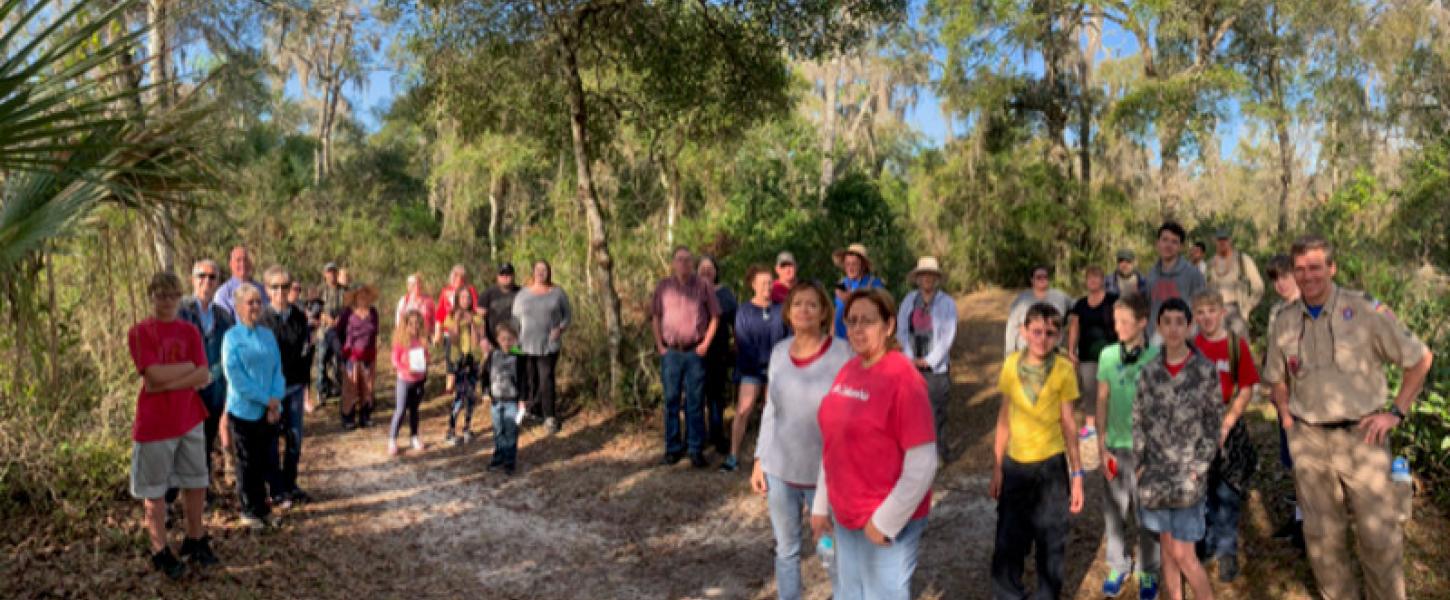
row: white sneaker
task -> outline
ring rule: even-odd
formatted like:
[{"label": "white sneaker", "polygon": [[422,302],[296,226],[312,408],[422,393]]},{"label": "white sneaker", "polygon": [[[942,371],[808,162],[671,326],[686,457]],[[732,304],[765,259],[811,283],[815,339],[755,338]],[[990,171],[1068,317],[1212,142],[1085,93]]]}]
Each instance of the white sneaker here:
[{"label": "white sneaker", "polygon": [[421,441],[419,437],[415,435],[411,439],[411,446],[413,450],[417,451],[421,451],[425,450],[425,445]]},{"label": "white sneaker", "polygon": [[387,450],[389,456],[398,456],[399,451],[396,440],[389,440]]},{"label": "white sneaker", "polygon": [[255,516],[247,514],[242,514],[240,517],[240,524],[245,527],[254,531],[257,531],[265,529],[266,525],[263,520]]}]

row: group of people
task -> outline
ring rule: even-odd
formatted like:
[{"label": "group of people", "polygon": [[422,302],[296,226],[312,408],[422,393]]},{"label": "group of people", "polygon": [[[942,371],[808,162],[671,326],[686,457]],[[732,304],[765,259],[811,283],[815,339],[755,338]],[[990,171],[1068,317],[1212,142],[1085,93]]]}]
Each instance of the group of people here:
[{"label": "group of people", "polygon": [[[144,501],[154,567],[175,580],[188,569],[217,564],[200,516],[212,502],[213,455],[218,445],[232,456],[242,525],[257,530],[281,525],[276,511],[311,499],[297,484],[305,415],[340,394],[339,414],[344,430],[371,426],[379,335],[383,325],[375,305],[380,294],[374,285],[351,285],[347,271],[330,262],[322,268],[322,283],[310,292],[286,269],[275,265],[254,280],[251,252],[242,245],[231,250],[227,281],[215,261],[204,259],[193,264],[191,294],[183,297],[181,278],[170,272],[157,273],[146,287],[153,313],[130,329],[127,344],[142,381],[133,429],[132,495]],[[562,337],[572,318],[566,294],[553,284],[550,264],[538,261],[528,287],[515,286],[513,265],[500,264],[496,283],[481,296],[468,284],[466,267],[455,265],[436,302],[426,291],[421,274],[409,275],[406,294],[397,303],[390,356],[398,380],[387,453],[399,455],[397,440],[404,417],[409,420],[412,449],[426,449],[418,433],[418,412],[433,348],[441,345],[448,375],[446,389],[455,396],[445,440],[458,445],[473,441],[472,414],[480,396],[491,403],[495,447],[489,469],[514,474],[517,462],[517,438],[522,412],[534,406],[549,434],[558,431],[554,373]],[[168,506],[182,496],[186,536],[177,554],[166,539]]]},{"label": "group of people", "polygon": [[[1337,287],[1334,248],[1326,239],[1308,235],[1269,261],[1267,273],[1280,299],[1270,308],[1262,361],[1254,360],[1247,318],[1261,300],[1265,285],[1252,258],[1234,249],[1230,230],[1217,230],[1214,257],[1194,262],[1181,255],[1187,232],[1171,221],[1157,231],[1158,260],[1146,274],[1138,272],[1131,250],[1118,251],[1118,266],[1110,275],[1091,265],[1083,272],[1084,296],[1076,300],[1051,287],[1048,267],[1033,268],[1030,288],[1013,303],[1006,334],[1008,354],[998,387],[1004,399],[997,427],[991,495],[1000,501],[991,585],[996,598],[1028,598],[1021,576],[1026,555],[1036,546],[1037,597],[1061,597],[1068,515],[1081,509],[1083,470],[1078,444],[1095,443],[1100,457],[1108,575],[1101,587],[1105,596],[1118,597],[1135,574],[1140,598],[1182,598],[1187,586],[1196,598],[1213,598],[1205,561],[1217,561],[1219,580],[1230,583],[1238,576],[1238,522],[1258,460],[1242,419],[1257,386],[1268,390],[1281,422],[1281,461],[1295,478],[1295,519],[1279,530],[1304,548],[1322,596],[1331,600],[1361,598],[1345,538],[1352,521],[1369,598],[1405,599],[1402,523],[1407,518],[1409,486],[1392,484],[1388,432],[1405,420],[1432,364],[1432,355],[1386,308],[1364,293]],[[1387,407],[1386,365],[1405,369],[1399,392]],[[1079,401],[1086,424],[1078,430],[1073,405]]]},{"label": "group of people", "polygon": [[[1039,266],[1009,312],[989,494],[999,502],[990,584],[994,598],[1061,597],[1070,518],[1084,505],[1083,443],[1097,444],[1109,574],[1101,586],[1105,596],[1120,596],[1135,577],[1140,598],[1214,597],[1204,560],[1216,560],[1221,581],[1237,577],[1238,520],[1257,461],[1243,418],[1257,386],[1268,389],[1281,422],[1284,462],[1294,473],[1304,542],[1321,593],[1332,600],[1360,597],[1344,535],[1352,520],[1371,598],[1404,598],[1402,504],[1390,495],[1408,493],[1391,483],[1387,433],[1405,419],[1432,363],[1430,351],[1367,294],[1336,287],[1333,246],[1309,236],[1269,262],[1267,272],[1280,299],[1270,311],[1263,361],[1254,359],[1247,323],[1265,288],[1253,259],[1235,250],[1225,229],[1203,271],[1181,255],[1187,232],[1172,221],[1158,229],[1156,264],[1139,273],[1132,251],[1120,250],[1114,270],[1088,267],[1078,300],[1051,287],[1052,270]],[[818,553],[828,556],[834,598],[907,599],[931,505],[931,482],[949,452],[950,354],[959,317],[938,259],[925,255],[905,277],[910,288],[898,305],[862,245],[855,243],[832,256],[842,272],[831,286],[799,276],[792,252],[746,271],[747,300],[736,300],[715,259],[678,246],[651,299],[649,316],[664,389],[664,463],[707,467],[706,450],[713,446],[724,472],[737,471],[752,416],[762,406],[749,483],[766,501],[776,541],[775,582],[780,599],[801,598],[802,527],[808,520]],[[233,277],[217,291],[219,269],[207,260],[193,268],[195,295],[181,302],[177,277],[159,273],[148,287],[155,313],[130,332],[131,351],[144,382],[137,410],[131,492],[145,500],[155,566],[175,577],[185,568],[167,544],[164,521],[169,489],[183,490],[187,533],[179,555],[201,566],[217,562],[201,524],[213,436],[235,452],[243,520],[256,528],[276,524],[269,507],[307,499],[295,480],[314,354],[323,348],[317,376],[322,399],[332,372],[343,381],[341,415],[345,428],[369,425],[379,323],[372,286],[348,287],[333,264],[324,269],[324,285],[305,302],[302,288],[279,266],[252,282],[250,256],[238,247],[229,262]],[[495,448],[490,468],[515,469],[518,423],[537,410],[550,434],[559,428],[554,379],[561,339],[571,319],[567,296],[553,284],[548,263],[539,261],[528,287],[514,286],[512,265],[499,265],[497,285],[478,296],[458,265],[435,302],[416,273],[396,308],[391,360],[399,382],[388,451],[397,455],[401,419],[409,418],[412,448],[422,451],[417,412],[433,350],[441,347],[454,400],[445,441],[469,443],[476,385],[491,403]],[[1387,409],[1386,363],[1405,368],[1399,393]],[[1036,592],[1022,582],[1027,555],[1036,553]],[[725,416],[732,390],[736,400],[728,429]],[[279,430],[287,447],[279,461]]]}]

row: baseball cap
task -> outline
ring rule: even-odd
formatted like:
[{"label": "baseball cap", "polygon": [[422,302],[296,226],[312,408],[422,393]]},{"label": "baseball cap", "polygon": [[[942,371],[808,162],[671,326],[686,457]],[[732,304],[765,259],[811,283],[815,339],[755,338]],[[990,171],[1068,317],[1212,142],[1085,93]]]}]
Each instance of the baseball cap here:
[{"label": "baseball cap", "polygon": [[795,265],[797,262],[793,254],[788,251],[783,251],[778,254],[775,265],[776,264],[777,266],[787,264]]},{"label": "baseball cap", "polygon": [[1128,260],[1130,261],[1135,259],[1135,255],[1133,251],[1129,249],[1121,249],[1117,251],[1116,258],[1120,261]]},{"label": "baseball cap", "polygon": [[498,272],[499,275],[515,275],[515,267],[509,262],[505,262],[500,265]]},{"label": "baseball cap", "polygon": [[325,271],[338,271],[338,265],[334,262],[327,262],[322,269]]},{"label": "baseball cap", "polygon": [[1216,231],[1215,239],[1229,239],[1231,236],[1231,232],[1229,228],[1225,227],[1219,227]]}]

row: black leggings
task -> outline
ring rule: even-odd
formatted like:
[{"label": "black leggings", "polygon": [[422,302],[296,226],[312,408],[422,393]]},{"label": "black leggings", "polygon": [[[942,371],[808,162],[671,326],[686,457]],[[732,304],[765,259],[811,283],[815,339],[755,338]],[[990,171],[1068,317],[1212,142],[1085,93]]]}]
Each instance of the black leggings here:
[{"label": "black leggings", "polygon": [[547,418],[557,418],[556,406],[555,369],[558,358],[558,352],[542,355],[523,355],[526,384],[526,396],[530,409]]}]

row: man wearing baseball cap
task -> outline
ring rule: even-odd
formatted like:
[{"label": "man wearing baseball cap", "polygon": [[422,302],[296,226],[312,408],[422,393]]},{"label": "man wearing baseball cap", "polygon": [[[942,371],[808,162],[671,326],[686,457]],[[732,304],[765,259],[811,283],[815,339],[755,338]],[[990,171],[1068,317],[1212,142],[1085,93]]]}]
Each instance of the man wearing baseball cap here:
[{"label": "man wearing baseball cap", "polygon": [[1127,248],[1116,251],[1117,267],[1105,280],[1105,288],[1108,293],[1116,295],[1120,298],[1125,298],[1137,295],[1147,295],[1146,280],[1136,268],[1135,253]]},{"label": "man wearing baseball cap", "polygon": [[797,263],[793,253],[786,251],[782,251],[777,255],[775,266],[776,279],[772,284],[770,295],[772,304],[780,304],[784,302],[791,288],[796,285],[798,272]]},{"label": "man wearing baseball cap", "polygon": [[1224,226],[1217,230],[1215,238],[1216,253],[1209,262],[1207,273],[1208,288],[1219,292],[1224,301],[1225,323],[1228,329],[1241,339],[1250,339],[1246,317],[1258,305],[1264,294],[1264,282],[1253,259],[1233,247],[1230,230]]},{"label": "man wearing baseball cap", "polygon": [[498,269],[494,284],[483,292],[480,301],[480,305],[484,312],[486,326],[486,337],[491,346],[497,347],[495,332],[499,324],[512,320],[512,312],[514,299],[520,288],[515,282],[515,267],[509,262],[503,262]]}]

